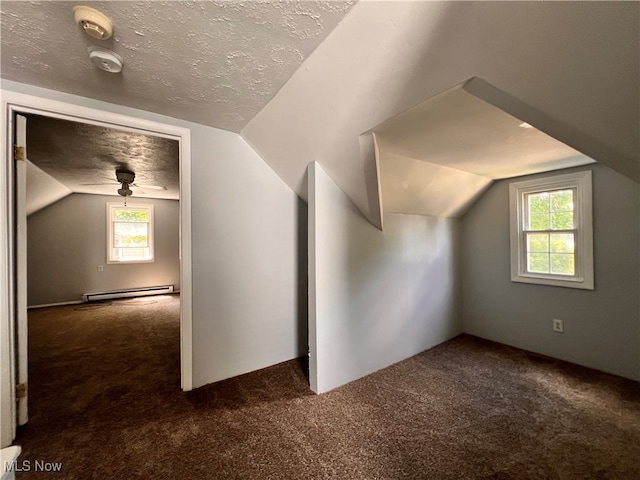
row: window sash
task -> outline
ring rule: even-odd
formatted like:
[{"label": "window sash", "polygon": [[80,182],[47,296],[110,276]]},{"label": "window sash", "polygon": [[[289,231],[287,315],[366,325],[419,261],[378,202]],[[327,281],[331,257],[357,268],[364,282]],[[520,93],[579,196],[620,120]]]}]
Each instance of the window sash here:
[{"label": "window sash", "polygon": [[[578,200],[578,193],[576,187],[561,188],[547,188],[539,189],[523,192],[519,200],[521,203],[520,207],[523,211],[522,217],[523,221],[522,230],[536,230],[530,227],[533,215],[548,215],[549,219],[548,224],[550,230],[564,230],[561,228],[553,228],[553,222],[552,218],[553,214],[571,214],[572,220],[571,228],[578,229],[578,216],[576,213],[576,204]],[[572,201],[572,210],[553,210],[551,205],[549,205],[549,210],[545,212],[536,213],[538,212],[531,213],[529,200],[531,196],[547,193],[550,197],[554,193],[563,191],[571,191],[573,196]],[[537,231],[544,231],[544,229],[537,229]]]},{"label": "window sash", "polygon": [[[115,221],[113,224],[113,237],[114,247],[124,248],[149,247],[149,222],[125,222]],[[125,228],[127,227],[134,227],[132,228]]]},{"label": "window sash", "polygon": [[[108,212],[107,219],[108,242],[107,263],[146,263],[154,261],[153,248],[153,205],[138,205],[125,207],[120,204],[107,203]],[[124,215],[119,215],[118,211],[135,212],[144,212],[144,215],[134,216],[128,218]],[[140,220],[146,218],[145,222]]]},{"label": "window sash", "polygon": [[[509,187],[510,208],[511,264],[511,280],[517,282],[569,287],[593,290],[594,286],[593,271],[593,258],[591,180],[591,171],[577,172],[511,183]],[[552,228],[551,220],[545,229],[529,228],[529,196],[545,192],[551,193],[564,190],[573,190],[573,205],[564,205],[559,208],[571,207],[573,214],[573,228]],[[572,255],[569,253],[552,251],[551,238],[549,238],[549,252],[539,252],[549,254],[549,272],[538,272],[530,264],[528,241],[534,234],[547,235],[573,235],[573,275],[565,273],[557,273],[561,268],[570,268],[571,259],[555,256],[563,254]],[[557,271],[552,270],[551,255],[554,255]],[[554,206],[550,196],[549,212],[551,216]],[[538,267],[545,268],[540,255]],[[556,226],[567,226],[566,217],[563,222]],[[545,226],[537,222],[530,226]],[[557,209],[560,202],[554,204]],[[565,261],[564,267],[559,262]]]},{"label": "window sash", "polygon": [[[576,186],[561,186],[557,188],[547,188],[543,187],[531,189],[521,193],[518,197],[518,207],[522,213],[521,237],[522,265],[522,274],[527,275],[551,277],[566,279],[579,278],[577,267],[579,263],[576,248],[579,242],[578,216],[576,212],[578,192]],[[551,234],[571,234],[573,238],[573,252],[552,252],[551,239]],[[553,271],[552,255],[560,255],[572,255],[573,273],[561,273]],[[571,191],[572,195],[572,210],[553,210],[552,201],[553,193]],[[528,241],[531,235],[547,235],[549,239],[547,251],[531,252]],[[547,193],[549,205],[545,212],[532,213],[530,197]],[[571,223],[573,228],[553,228],[553,215],[571,213]],[[547,255],[547,271],[534,270],[531,266],[532,254],[537,254],[539,259],[543,255]],[[548,215],[547,229],[532,229],[532,215]]]},{"label": "window sash", "polygon": [[111,249],[111,256],[112,260],[119,262],[135,262],[143,260],[146,260],[150,258],[150,249],[147,247],[115,247]]},{"label": "window sash", "polygon": [[[578,246],[579,242],[577,241],[579,233],[577,229],[567,229],[565,230],[523,230],[522,235],[522,250],[524,254],[524,266],[526,274],[539,275],[557,276],[561,278],[579,278],[578,265]],[[570,235],[572,239],[572,251],[554,251],[551,239],[552,235]],[[557,271],[553,271],[553,258],[558,259],[558,256],[571,256],[571,262],[573,266],[573,273],[565,273]],[[531,255],[546,255],[548,259],[548,266],[547,271],[538,271],[531,268]],[[532,235],[538,235],[540,236],[547,235],[548,240],[546,249],[537,251],[531,250],[529,240]]]}]

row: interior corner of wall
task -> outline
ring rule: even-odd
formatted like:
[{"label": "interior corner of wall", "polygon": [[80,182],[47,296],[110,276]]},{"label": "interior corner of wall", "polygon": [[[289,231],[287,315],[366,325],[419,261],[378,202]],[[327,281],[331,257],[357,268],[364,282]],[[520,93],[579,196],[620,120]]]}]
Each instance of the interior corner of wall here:
[{"label": "interior corner of wall", "polygon": [[382,182],[380,168],[380,152],[378,139],[374,131],[370,131],[364,133],[359,136],[359,140],[361,155],[366,165],[369,161],[373,166],[372,173],[374,178],[366,179],[369,183],[374,185],[372,189],[367,191],[378,197],[369,202],[370,208],[370,214],[365,216],[375,227],[382,231],[384,222],[382,217],[384,216],[382,190]]}]

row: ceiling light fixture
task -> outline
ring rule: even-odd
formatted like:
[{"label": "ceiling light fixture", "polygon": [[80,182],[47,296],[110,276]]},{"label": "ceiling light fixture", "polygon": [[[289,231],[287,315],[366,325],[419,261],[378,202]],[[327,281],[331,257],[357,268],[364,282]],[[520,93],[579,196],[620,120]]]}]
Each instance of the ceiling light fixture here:
[{"label": "ceiling light fixture", "polygon": [[93,46],[88,48],[90,60],[100,69],[112,73],[121,73],[123,66],[123,59],[116,53],[101,47]]},{"label": "ceiling light fixture", "polygon": [[119,195],[124,197],[124,206],[126,206],[127,197],[133,195],[129,185],[133,183],[135,179],[135,175],[132,171],[126,170],[116,170],[116,178],[118,182],[122,184],[120,189],[116,190]]},{"label": "ceiling light fixture", "polygon": [[90,7],[84,6],[76,6],[73,8],[74,18],[76,22],[86,34],[95,39],[105,40],[111,37],[113,33],[113,25],[110,19],[105,15],[99,11]]},{"label": "ceiling light fixture", "polygon": [[123,183],[122,186],[122,188],[118,189],[118,194],[124,197],[130,196],[132,195],[132,191],[130,189],[128,184],[127,183]]}]

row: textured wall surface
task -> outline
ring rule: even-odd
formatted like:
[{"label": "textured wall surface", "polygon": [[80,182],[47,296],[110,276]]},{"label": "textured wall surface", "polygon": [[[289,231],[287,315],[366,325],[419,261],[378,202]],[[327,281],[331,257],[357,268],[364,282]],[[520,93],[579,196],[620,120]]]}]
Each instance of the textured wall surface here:
[{"label": "textured wall surface", "polygon": [[[95,40],[85,35],[74,22],[72,9],[78,2],[57,1],[46,2],[3,1],[1,5],[2,78],[147,110],[232,131],[239,131],[272,97],[351,8],[353,1],[288,2],[226,1],[172,2],[146,1],[88,1],[79,3],[98,9],[112,19],[115,36],[105,41]],[[125,59],[123,73],[116,75],[96,69],[89,59],[87,49],[92,44],[111,49]]]},{"label": "textured wall surface", "polygon": [[[593,172],[593,209],[595,290],[587,290],[510,282],[509,204],[509,180],[497,181],[462,218],[462,256],[463,319],[465,332],[502,343],[634,379],[640,381],[640,259],[638,247],[640,243],[640,207],[638,201],[640,190],[637,184],[606,167],[596,165],[589,167]],[[564,334],[552,332],[553,318],[564,320]],[[582,167],[570,171],[587,169]]]}]

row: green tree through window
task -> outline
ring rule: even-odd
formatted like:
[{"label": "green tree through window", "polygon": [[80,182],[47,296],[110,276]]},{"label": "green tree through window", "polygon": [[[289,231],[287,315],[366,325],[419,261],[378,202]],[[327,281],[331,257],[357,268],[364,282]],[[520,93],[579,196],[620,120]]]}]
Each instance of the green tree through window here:
[{"label": "green tree through window", "polygon": [[592,200],[591,171],[575,171],[557,175],[541,176],[510,183],[509,189],[510,209],[511,280],[518,282],[587,289],[594,289],[593,264]]},{"label": "green tree through window", "polygon": [[526,195],[528,221],[525,229],[527,249],[527,271],[534,273],[549,273],[561,275],[575,275],[575,239],[574,203],[575,189],[565,189],[563,190],[539,192]]}]

